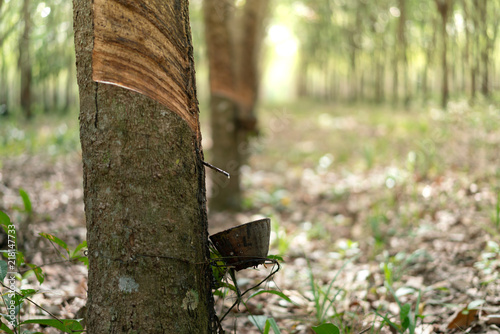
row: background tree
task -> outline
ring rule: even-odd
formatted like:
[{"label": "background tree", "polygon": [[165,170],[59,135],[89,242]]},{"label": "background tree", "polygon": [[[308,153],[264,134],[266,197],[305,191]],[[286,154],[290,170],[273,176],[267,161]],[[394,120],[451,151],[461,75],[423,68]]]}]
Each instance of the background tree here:
[{"label": "background tree", "polygon": [[0,44],[1,48],[0,67],[0,113],[10,110],[13,114],[21,113],[28,118],[43,111],[47,113],[65,112],[76,107],[77,95],[77,88],[74,79],[75,73],[73,41],[73,31],[71,21],[71,3],[57,0],[25,0],[21,1],[1,1],[0,6]]},{"label": "background tree", "polygon": [[368,2],[359,0],[347,1],[302,0],[290,2],[291,11],[297,18],[297,23],[293,25],[296,35],[300,41],[297,74],[298,95],[324,99],[347,100],[373,100],[381,102],[391,99],[395,103],[402,101],[407,105],[420,99],[426,103],[439,99],[441,105],[445,105],[451,96],[457,98],[464,96],[466,90],[472,98],[478,91],[488,98],[493,87],[497,87],[498,72],[494,55],[497,49],[498,23],[497,19],[500,5],[497,1],[464,0],[460,2],[446,0],[430,0],[420,1],[408,0]]},{"label": "background tree", "polygon": [[480,44],[480,55],[481,59],[480,61],[482,69],[481,74],[482,78],[481,83],[481,91],[484,96],[488,97],[490,94],[490,72],[492,68],[490,62],[491,55],[494,50],[494,47],[498,33],[499,22],[498,18],[500,14],[500,4],[496,1],[479,1],[475,0],[473,8],[478,12],[479,19],[478,21],[480,35],[478,41]]},{"label": "background tree", "polygon": [[214,210],[238,209],[241,204],[240,168],[244,161],[248,152],[247,141],[249,134],[257,131],[257,119],[255,113],[255,105],[257,100],[259,75],[258,67],[259,53],[264,34],[263,24],[268,7],[268,0],[260,0],[246,1],[242,8],[237,7],[234,0],[204,0],[204,20],[209,72],[211,123],[213,146],[212,150],[213,158],[213,164],[227,171],[231,174],[230,180],[222,175],[213,175],[214,183],[210,205]]},{"label": "background tree", "polygon": [[[273,8],[285,8],[289,15],[274,19],[273,24],[286,24],[294,32],[298,42],[297,77],[297,94],[326,100],[389,101],[408,103],[442,101],[443,78],[448,77],[448,93],[453,99],[467,96],[472,99],[480,95],[490,99],[498,87],[498,17],[500,3],[496,1],[456,0],[448,13],[445,28],[435,0],[386,0],[374,2],[361,1],[291,0],[273,1]],[[77,88],[74,82],[74,52],[71,47],[72,34],[71,23],[71,3],[58,0],[29,0],[30,6],[24,6],[25,1],[4,1],[0,1],[0,96],[1,114],[10,109],[12,114],[24,114],[22,107],[21,87],[26,91],[30,81],[31,110],[33,114],[65,112],[76,108]],[[261,21],[265,17],[244,14],[253,12],[263,2],[226,0],[229,4],[228,22],[233,56],[231,70],[237,78],[241,72],[252,68],[244,57],[252,57],[255,53],[249,45],[239,48],[243,40],[252,41],[252,30],[243,26],[254,17]],[[248,107],[242,108],[240,124],[245,125],[240,133],[248,132],[244,127],[256,122],[249,111],[244,117],[244,110],[252,110],[252,97],[257,95],[243,93],[242,85],[255,86],[255,80],[247,72],[245,80],[233,87],[239,97],[238,108],[242,106],[244,96]],[[208,63],[200,57],[206,53],[206,45],[198,43],[196,53],[200,54],[198,72],[203,84],[208,71]],[[196,28],[195,35],[203,35],[203,16],[200,9],[193,18]],[[20,59],[28,54],[20,49],[29,51],[31,66],[24,66],[21,72]],[[443,76],[443,46],[447,47],[447,76]],[[25,44],[25,22],[30,26],[29,48]],[[208,88],[202,85],[200,91],[203,101],[208,100]],[[193,8],[200,8],[203,0],[192,0]],[[447,35],[447,42],[442,44],[443,26]],[[27,78],[31,67],[31,81],[24,80],[21,86],[21,77]],[[258,46],[265,30],[253,45]],[[220,0],[219,4],[221,13],[224,2]],[[221,176],[220,184],[227,181]],[[256,24],[262,33],[262,25]],[[233,172],[235,180],[239,177]]]},{"label": "background tree", "polygon": [[[75,43],[81,107],[80,124],[84,177],[84,195],[89,253],[88,303],[88,333],[132,332],[161,333],[206,333],[213,330],[214,316],[208,260],[208,243],[204,177],[201,148],[187,1],[137,1],[126,6],[117,1],[74,0]],[[140,94],[117,86],[128,87],[146,94]],[[92,79],[113,84],[95,83]]]},{"label": "background tree", "polygon": [[12,18],[14,10],[13,6],[6,6],[4,0],[0,0],[0,61],[1,65],[0,70],[0,115],[5,115],[8,113],[9,95],[9,87],[7,75],[7,70],[9,65],[6,59],[7,55],[6,49],[7,48],[3,47],[4,43],[10,35],[14,32],[20,20]]},{"label": "background tree", "polygon": [[452,10],[452,6],[453,4],[452,0],[435,0],[437,8],[441,18],[441,25],[440,29],[441,33],[441,46],[442,50],[441,57],[442,74],[441,95],[441,105],[444,109],[446,106],[449,98],[448,67],[447,53],[448,47],[448,38],[447,27],[448,19]]},{"label": "background tree", "polygon": [[26,117],[29,120],[32,116],[32,67],[30,51],[31,44],[30,41],[32,27],[30,13],[30,0],[24,0],[22,8],[23,28],[22,36],[19,41],[19,63],[21,83],[20,96],[21,106]]}]

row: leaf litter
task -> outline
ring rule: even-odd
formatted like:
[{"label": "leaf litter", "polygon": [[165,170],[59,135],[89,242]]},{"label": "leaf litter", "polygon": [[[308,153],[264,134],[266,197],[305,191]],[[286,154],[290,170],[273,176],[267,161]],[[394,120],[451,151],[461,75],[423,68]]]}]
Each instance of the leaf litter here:
[{"label": "leaf litter", "polygon": [[[228,333],[260,333],[255,324],[265,318],[253,318],[249,315],[274,318],[282,333],[309,333],[320,321],[331,322],[341,327],[343,333],[358,333],[370,327],[369,333],[393,333],[379,313],[397,324],[401,310],[398,303],[407,304],[419,315],[415,333],[500,333],[500,299],[499,269],[500,264],[498,212],[500,131],[498,110],[493,107],[475,108],[452,105],[448,111],[410,112],[368,108],[301,104],[285,108],[286,127],[268,128],[256,142],[254,154],[242,171],[245,194],[244,208],[238,213],[209,213],[210,233],[263,217],[270,217],[272,221],[271,254],[283,255],[285,262],[282,269],[263,289],[278,289],[290,298],[291,302],[272,294],[259,294],[230,313],[223,324]],[[26,254],[30,262],[40,264],[61,260],[48,242],[36,237],[41,232],[55,234],[73,248],[85,239],[81,166],[81,156],[75,153],[49,158],[39,155],[22,155],[2,160],[0,172],[0,209],[11,212],[13,207],[23,205],[18,189],[23,188],[31,199],[34,214],[28,218],[20,212],[14,212],[15,220],[29,226],[24,232]],[[87,271],[82,265],[53,264],[42,268],[47,273],[42,293],[34,296],[34,300],[62,318],[74,318],[85,303]],[[266,276],[269,270],[262,267],[257,270],[245,270],[237,274],[239,288],[248,288]],[[235,301],[231,294],[216,301],[219,314]],[[316,300],[320,296],[325,297],[329,306],[318,311]],[[371,113],[387,116],[387,122],[374,123]],[[276,114],[264,108],[262,115],[263,124]],[[24,288],[40,288],[33,277],[29,277]],[[28,315],[38,312],[33,306],[22,311]],[[396,292],[394,296],[388,291],[387,284]],[[290,133],[298,140],[290,141]],[[416,309],[419,292],[421,301]]]}]

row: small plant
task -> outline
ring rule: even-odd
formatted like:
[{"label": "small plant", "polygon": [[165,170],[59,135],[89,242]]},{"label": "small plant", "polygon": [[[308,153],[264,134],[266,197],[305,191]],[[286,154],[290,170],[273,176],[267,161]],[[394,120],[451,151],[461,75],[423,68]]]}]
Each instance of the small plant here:
[{"label": "small plant", "polygon": [[291,237],[287,232],[285,228],[281,226],[277,223],[277,219],[273,219],[271,227],[272,227],[271,238],[271,245],[278,250],[278,253],[282,255],[287,253],[289,249],[291,241]]},{"label": "small plant", "polygon": [[492,240],[488,241],[484,251],[481,255],[481,260],[475,263],[475,267],[481,270],[486,277],[485,283],[484,281],[483,284],[487,284],[491,282],[496,281],[500,276],[498,270],[500,267],[500,245]]},{"label": "small plant", "polygon": [[500,191],[497,192],[496,201],[495,210],[492,216],[492,220],[495,226],[497,232],[500,232]]},{"label": "small plant", "polygon": [[392,286],[393,282],[398,281],[407,270],[413,265],[420,261],[427,260],[429,261],[433,259],[424,249],[419,249],[408,255],[406,252],[399,252],[391,257],[387,251],[383,251],[384,262],[380,263],[380,267],[384,274],[385,280]]},{"label": "small plant", "polygon": [[[255,292],[244,301],[242,297],[252,290],[257,288],[280,270],[280,262],[284,262],[283,257],[276,255],[268,255],[266,259],[266,263],[270,263],[274,266],[270,274],[259,283],[243,292],[240,291],[236,278],[234,268],[226,264],[226,262],[214,245],[210,243],[210,254],[213,279],[212,286],[214,290],[213,294],[224,299],[231,291],[236,294],[236,300],[232,306],[219,318],[219,325],[231,310],[237,305],[241,303],[245,305],[251,299],[261,294],[272,294],[276,295],[290,303],[294,303],[285,294],[280,291],[276,290],[261,289]],[[249,320],[263,333],[268,334],[272,327],[275,334],[280,334],[279,329],[274,319],[263,316],[256,316],[250,315]],[[227,274],[231,277],[232,284],[228,283]]]},{"label": "small plant", "polygon": [[326,288],[320,286],[316,281],[313,274],[310,262],[308,261],[308,271],[309,283],[313,297],[314,304],[315,308],[315,316],[317,324],[323,324],[329,317],[328,312],[333,309],[333,314],[332,318],[338,317],[339,315],[336,310],[335,304],[334,303],[344,290],[340,289],[336,290],[332,297],[331,296],[333,285],[336,281],[339,275],[345,267],[351,260],[346,261],[343,265],[337,272],[334,277]]},{"label": "small plant", "polygon": [[[23,253],[17,250],[17,237],[16,228],[6,213],[0,210],[0,224],[6,233],[8,238],[8,250],[1,250],[6,260],[0,260],[0,286],[3,288],[0,294],[0,309],[5,308],[5,313],[1,313],[3,319],[0,319],[0,329],[3,333],[12,334],[20,333],[22,327],[29,324],[37,324],[55,328],[65,333],[73,333],[82,332],[83,328],[79,320],[69,319],[59,319],[30,298],[40,292],[34,289],[23,289],[18,286],[17,282],[25,278],[33,272],[40,285],[44,283],[45,277],[41,268],[42,267],[25,262]],[[40,233],[41,236],[49,240],[51,243],[56,244],[63,248],[68,254],[64,254],[58,251],[65,261],[81,261],[88,266],[88,257],[81,255],[82,250],[87,246],[85,241],[71,251],[65,242],[55,236],[45,233]],[[21,309],[25,303],[31,303],[49,315],[52,319],[35,319],[21,320]],[[14,208],[18,211],[31,215],[32,211],[31,202],[28,195],[25,191],[19,190],[24,204],[24,209]],[[26,265],[27,270],[21,271],[18,268]]]},{"label": "small plant", "polygon": [[[407,330],[409,334],[414,334],[417,326],[417,322],[419,318],[423,318],[423,316],[419,314],[420,301],[421,297],[421,292],[419,291],[415,307],[413,312],[410,302],[403,304],[400,300],[398,296],[400,296],[403,294],[395,292],[391,285],[385,280],[384,284],[391,294],[397,303],[399,308],[399,324],[391,320],[388,315],[382,315],[376,311],[376,314],[379,316],[396,331],[402,334],[407,332]],[[404,294],[410,291],[409,289],[404,290]],[[415,291],[412,288],[411,291]]]},{"label": "small plant", "polygon": [[340,329],[336,326],[330,323],[326,323],[321,325],[313,327],[312,326],[312,330],[317,334],[340,334]]},{"label": "small plant", "polygon": [[248,318],[250,322],[256,326],[262,334],[269,334],[271,329],[272,329],[275,334],[281,334],[281,332],[274,318],[265,316],[266,315],[250,315]]},{"label": "small plant", "polygon": [[375,153],[375,149],[371,145],[369,146],[364,146],[363,149],[363,157],[365,161],[366,167],[367,170],[371,170],[373,167],[375,163],[375,159],[376,155]]}]

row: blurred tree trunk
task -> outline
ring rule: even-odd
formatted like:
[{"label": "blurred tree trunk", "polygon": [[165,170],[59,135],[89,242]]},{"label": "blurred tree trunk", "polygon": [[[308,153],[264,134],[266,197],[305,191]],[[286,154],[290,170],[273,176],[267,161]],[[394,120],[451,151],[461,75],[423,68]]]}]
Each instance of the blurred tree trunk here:
[{"label": "blurred tree trunk", "polygon": [[[432,56],[434,51],[437,44],[437,34],[438,22],[437,17],[432,16],[432,37],[428,40],[424,38],[422,45],[425,55],[424,66],[422,70],[422,90],[421,95],[422,93],[422,99],[424,103],[427,103],[429,96],[429,69],[431,66]],[[426,25],[425,21],[421,23],[421,29],[423,29]]]},{"label": "blurred tree trunk", "polygon": [[230,180],[219,174],[214,174],[210,208],[216,210],[236,210],[240,208],[241,200],[240,168],[248,156],[248,135],[257,131],[257,119],[254,111],[258,93],[259,74],[257,65],[259,52],[263,37],[263,24],[268,5],[268,0],[254,0],[246,2],[241,13],[235,13],[235,5],[233,0],[204,0],[204,10],[205,32],[209,64],[211,100],[210,102],[213,145],[212,149],[214,165],[225,170],[231,174]]},{"label": "blurred tree trunk", "polygon": [[264,22],[269,8],[269,0],[252,0],[246,2],[243,9],[243,20],[241,41],[236,46],[237,53],[242,56],[236,59],[239,63],[237,75],[238,95],[240,97],[241,109],[238,116],[237,130],[244,135],[243,140],[247,137],[248,131],[252,132],[256,131],[256,124],[255,105],[257,101],[259,88],[260,74],[258,69],[259,57],[265,30]]},{"label": "blurred tree trunk", "polygon": [[463,22],[465,29],[464,28],[465,36],[465,44],[463,53],[462,72],[462,90],[464,94],[467,94],[468,85],[467,84],[467,79],[468,75],[467,72],[471,66],[471,38],[470,23],[471,25],[469,10],[467,4],[467,0],[462,0],[461,3],[463,11]]},{"label": "blurred tree trunk", "polygon": [[357,84],[357,70],[356,51],[356,47],[355,45],[351,45],[350,49],[349,58],[349,65],[350,63],[349,72],[349,96],[348,98],[350,102],[354,102],[357,101],[358,97]]},{"label": "blurred tree trunk", "polygon": [[[0,32],[0,47],[1,47],[8,36],[12,33],[16,31],[17,25],[19,21],[16,21],[15,23],[11,25],[3,31]],[[2,10],[3,6],[5,2],[4,0],[0,0],[0,21],[3,21],[8,14],[8,10],[4,12]],[[23,18],[23,15],[21,15],[21,18]]]},{"label": "blurred tree trunk", "polygon": [[396,44],[395,48],[394,49],[394,53],[392,59],[393,63],[392,68],[393,72],[392,87],[392,91],[393,105],[397,104],[399,100],[399,68],[398,64],[400,59],[398,53],[399,45]]},{"label": "blurred tree trunk", "polygon": [[482,71],[481,72],[481,92],[485,97],[489,97],[490,93],[490,78],[489,74],[490,70],[490,54],[493,54],[496,39],[498,34],[498,27],[499,23],[498,17],[500,14],[500,6],[495,1],[490,1],[476,0],[474,6],[478,13],[479,19],[478,21],[479,25],[478,29],[480,33],[478,37],[478,41],[480,44],[480,62]]},{"label": "blurred tree trunk", "polygon": [[435,0],[438,11],[441,17],[441,32],[442,52],[441,56],[442,74],[441,97],[441,106],[445,109],[449,98],[448,66],[447,55],[447,50],[448,36],[446,28],[447,23],[450,12],[452,8],[452,0]]},{"label": "blurred tree trunk", "polygon": [[230,34],[230,17],[233,3],[229,0],[205,0],[203,5],[207,51],[209,64],[210,102],[211,113],[210,117],[213,143],[212,150],[212,163],[218,167],[224,169],[232,175],[230,179],[217,173],[213,173],[213,182],[210,207],[216,210],[221,210],[229,208],[235,209],[239,207],[241,200],[241,195],[239,174],[242,159],[238,150],[238,137],[236,127],[236,120],[238,113],[238,103],[235,91],[236,81],[233,62],[234,56],[233,40]]},{"label": "blurred tree trunk", "polygon": [[470,99],[472,103],[475,100],[477,91],[477,74],[479,66],[477,55],[479,47],[478,34],[477,30],[479,25],[478,18],[475,6],[477,4],[471,4],[471,7],[467,6],[467,1],[464,1],[464,7],[472,21],[473,29],[471,34],[470,53],[470,64],[469,68],[470,74]]},{"label": "blurred tree trunk", "polygon": [[59,91],[58,82],[58,77],[56,76],[51,76],[49,78],[52,87],[49,92],[50,96],[51,110],[54,111],[58,109],[58,89]]},{"label": "blurred tree trunk", "polygon": [[348,43],[348,47],[349,65],[350,65],[348,74],[349,78],[349,96],[348,98],[350,102],[358,101],[358,81],[359,64],[358,50],[362,49],[359,44],[360,38],[360,31],[358,30],[363,20],[362,15],[365,9],[360,3],[356,3],[355,7],[353,9],[355,14],[354,18],[351,22],[351,26],[346,31]]},{"label": "blurred tree trunk", "polygon": [[384,101],[385,97],[385,54],[383,50],[377,50],[374,56],[375,62],[376,71],[375,90],[375,100],[377,103],[381,103]]},{"label": "blurred tree trunk", "polygon": [[402,66],[403,81],[404,93],[404,106],[407,107],[410,101],[410,89],[408,69],[407,45],[406,30],[407,11],[406,6],[407,0],[399,0],[399,6],[400,14],[398,26],[399,56],[399,61]]},{"label": "blurred tree trunk", "polygon": [[358,96],[359,94],[360,99],[365,99],[365,72],[361,71],[360,77],[359,92]]},{"label": "blurred tree trunk", "polygon": [[20,92],[20,103],[25,116],[28,120],[32,118],[32,71],[30,51],[31,22],[30,11],[30,0],[23,0],[22,13],[22,17],[24,25],[22,35],[19,42],[19,61],[21,89]]},{"label": "blurred tree trunk", "polygon": [[50,92],[49,84],[47,80],[43,80],[40,85],[41,91],[41,95],[42,95],[41,99],[43,106],[43,111],[46,115],[47,114],[49,113],[51,109],[49,99],[49,90]]},{"label": "blurred tree trunk", "polygon": [[0,116],[7,116],[9,113],[9,87],[7,83],[8,82],[7,75],[7,65],[6,65],[4,49],[0,49],[0,59],[1,63],[0,74]]},{"label": "blurred tree trunk", "polygon": [[67,65],[67,73],[65,89],[64,101],[63,110],[66,114],[69,111],[72,103],[72,97],[73,93],[72,88],[72,83],[74,76],[74,64],[75,63],[71,62]]},{"label": "blurred tree trunk", "polygon": [[299,64],[297,68],[297,81],[296,85],[297,95],[299,97],[304,97],[308,96],[309,92],[308,91],[308,84],[307,84],[309,72],[308,74],[308,62],[303,54],[303,52],[299,52],[299,60],[298,62]]},{"label": "blurred tree trunk", "polygon": [[[213,303],[210,284],[211,274],[208,259],[208,239],[205,203],[205,181],[194,77],[194,68],[187,0],[144,1],[131,3],[126,8],[117,1],[74,0],[74,26],[78,82],[80,91],[80,130],[84,177],[84,193],[89,261],[87,333],[215,333]],[[162,40],[171,52],[163,53],[166,59],[148,58],[152,55],[141,47],[136,59],[114,57],[126,77],[144,78],[134,72],[137,64],[155,64],[160,67],[169,64],[170,68],[163,67],[171,89],[160,92],[169,100],[188,105],[198,128],[197,133],[171,108],[139,93],[116,86],[93,82],[102,60],[96,61],[97,45],[110,45],[108,52],[121,46],[139,45],[144,38],[149,38],[147,27],[136,35],[125,20],[131,17],[146,21],[168,39]],[[112,20],[94,22],[97,10],[112,12],[116,21],[124,13],[128,16],[117,24]],[[98,28],[110,35],[94,34]],[[117,43],[102,43],[105,37]],[[106,8],[102,3],[113,4]],[[125,33],[130,40],[122,39]]]},{"label": "blurred tree trunk", "polygon": [[480,59],[479,62],[481,70],[480,76],[481,80],[481,85],[480,89],[482,94],[487,97],[489,95],[488,84],[489,80],[488,73],[488,65],[489,61],[488,48],[488,25],[486,12],[487,8],[487,2],[482,0],[475,0],[475,8],[477,11],[479,19],[478,21],[479,25],[478,27],[479,31],[478,41],[479,45],[479,54]]}]

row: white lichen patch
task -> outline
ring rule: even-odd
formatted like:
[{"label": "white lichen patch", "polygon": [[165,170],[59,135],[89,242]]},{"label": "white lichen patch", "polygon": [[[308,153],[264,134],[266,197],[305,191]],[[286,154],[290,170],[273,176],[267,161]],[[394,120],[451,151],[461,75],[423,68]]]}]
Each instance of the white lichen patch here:
[{"label": "white lichen patch", "polygon": [[129,277],[120,277],[118,286],[119,290],[128,293],[130,293],[138,291],[138,289],[139,285],[137,284],[133,278]]},{"label": "white lichen patch", "polygon": [[199,297],[196,291],[192,290],[189,290],[183,300],[182,305],[183,309],[190,311],[192,311],[196,309],[199,301]]}]

